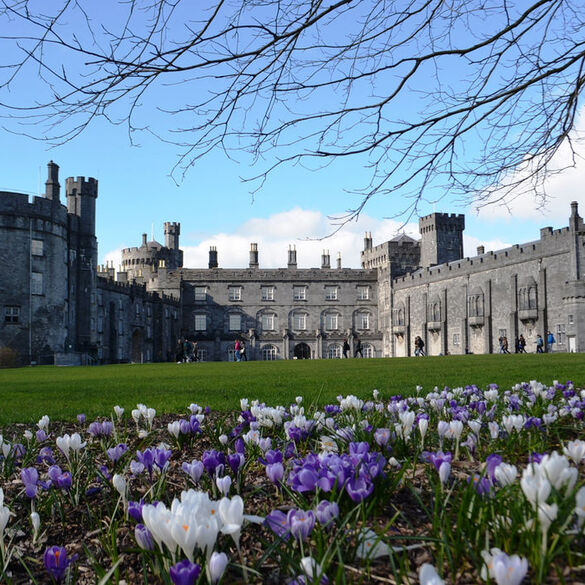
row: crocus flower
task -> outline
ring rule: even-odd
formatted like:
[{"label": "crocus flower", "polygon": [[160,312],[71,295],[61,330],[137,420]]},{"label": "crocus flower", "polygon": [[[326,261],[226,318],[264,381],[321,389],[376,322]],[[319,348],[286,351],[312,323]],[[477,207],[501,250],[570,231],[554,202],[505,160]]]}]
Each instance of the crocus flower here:
[{"label": "crocus flower", "polygon": [[226,497],[222,498],[219,503],[219,509],[220,517],[223,523],[221,530],[222,533],[231,535],[235,543],[238,550],[239,550],[239,545],[241,528],[244,520],[244,516],[243,511],[244,507],[244,503],[239,494],[230,499]]},{"label": "crocus flower", "polygon": [[283,464],[279,462],[266,465],[266,476],[274,483],[279,485],[282,480],[284,475],[284,471]]},{"label": "crocus flower", "polygon": [[108,448],[107,451],[108,458],[114,463],[118,461],[128,450],[128,446],[124,443],[120,443],[114,447]]},{"label": "crocus flower", "polygon": [[210,580],[212,585],[216,584],[220,580],[224,573],[228,563],[228,559],[226,554],[222,552],[222,553],[213,552],[208,562],[208,567]]},{"label": "crocus flower", "polygon": [[182,463],[182,470],[189,475],[196,484],[200,479],[203,473],[204,469],[203,463],[197,460],[193,460],[191,463],[185,462]]},{"label": "crocus flower", "polygon": [[215,481],[218,488],[221,493],[225,496],[228,494],[232,483],[231,477],[226,475],[222,477],[216,477]]},{"label": "crocus flower", "polygon": [[437,572],[434,566],[428,563],[424,563],[419,569],[419,577],[420,585],[444,585],[444,581],[440,577]]},{"label": "crocus flower", "polygon": [[390,556],[391,552],[389,546],[384,542],[380,538],[375,532],[370,529],[362,529],[358,536],[358,546],[356,552],[358,558],[367,559],[371,560],[385,556]]},{"label": "crocus flower", "polygon": [[86,415],[82,413],[81,413],[77,415],[77,419],[80,425],[82,425],[85,423],[86,419]]},{"label": "crocus flower", "polygon": [[38,482],[39,478],[38,471],[33,467],[31,467],[22,469],[21,474],[21,478],[23,483],[25,487],[25,492],[27,497],[32,499],[36,497],[38,489]]},{"label": "crocus flower", "polygon": [[515,555],[509,556],[504,553],[502,553],[493,557],[493,575],[497,585],[520,585],[526,575],[528,568],[528,563],[526,559]]},{"label": "crocus flower", "polygon": [[306,511],[298,509],[293,509],[288,512],[287,517],[287,521],[290,532],[293,536],[299,540],[306,540],[313,530],[315,523],[315,514],[311,511]]},{"label": "crocus flower", "polygon": [[142,524],[137,524],[135,528],[135,537],[136,541],[140,548],[144,550],[154,550],[154,541],[152,535],[148,529]]},{"label": "crocus flower", "polygon": [[274,510],[266,516],[264,523],[277,535],[285,540],[288,540],[290,536],[289,523],[288,525],[287,515],[283,512],[279,510]]},{"label": "crocus flower", "polygon": [[68,559],[66,550],[64,547],[54,546],[46,548],[44,555],[44,564],[49,574],[54,580],[58,582],[62,581],[65,576],[66,571],[70,564],[75,561],[77,555],[75,555],[70,559]]},{"label": "crocus flower", "polygon": [[144,500],[141,498],[139,502],[133,501],[128,501],[128,512],[129,516],[136,520],[138,522],[142,522],[142,509],[144,505]]},{"label": "crocus flower", "polygon": [[330,502],[326,500],[322,500],[318,505],[315,511],[316,517],[319,522],[323,527],[330,527],[339,516],[339,507],[336,501]]},{"label": "crocus flower", "polygon": [[346,491],[354,503],[358,503],[370,496],[374,488],[373,482],[363,474],[349,480],[345,486]]},{"label": "crocus flower", "polygon": [[174,585],[194,585],[201,572],[201,566],[186,559],[170,567],[169,574]]}]

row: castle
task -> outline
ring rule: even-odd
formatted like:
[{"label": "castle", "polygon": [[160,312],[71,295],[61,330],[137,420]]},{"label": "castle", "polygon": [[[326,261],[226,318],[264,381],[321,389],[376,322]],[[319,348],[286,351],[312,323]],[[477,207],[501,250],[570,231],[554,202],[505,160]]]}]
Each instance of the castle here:
[{"label": "castle", "polygon": [[537,335],[550,330],[556,337],[555,351],[585,351],[585,227],[576,202],[571,204],[569,226],[558,230],[543,227],[538,240],[487,254],[480,246],[475,257],[463,258],[464,215],[434,213],[419,219],[421,241],[402,235],[375,246],[369,233],[365,236],[360,269],[342,268],[340,257],[332,267],[329,253],[324,251],[319,268],[298,269],[296,247],[289,246],[286,268],[261,269],[257,243],[251,243],[248,269],[220,269],[217,248],[210,248],[208,268],[185,268],[179,244],[180,223],[164,223],[165,245],[143,238],[140,246],[123,249],[121,270],[98,265],[94,215],[99,183],[93,178],[68,178],[65,182],[66,206],[60,202],[59,166],[50,161],[44,196],[32,198],[20,193],[0,192],[0,347],[16,353],[21,363],[80,364],[159,361],[174,360],[178,338],[196,339],[199,360],[232,361],[235,338],[245,339],[250,359],[341,358],[344,339],[349,341],[352,354],[359,338],[364,357],[413,356],[415,336],[423,338],[428,355],[498,352],[502,336],[512,341],[522,334],[533,352]]}]

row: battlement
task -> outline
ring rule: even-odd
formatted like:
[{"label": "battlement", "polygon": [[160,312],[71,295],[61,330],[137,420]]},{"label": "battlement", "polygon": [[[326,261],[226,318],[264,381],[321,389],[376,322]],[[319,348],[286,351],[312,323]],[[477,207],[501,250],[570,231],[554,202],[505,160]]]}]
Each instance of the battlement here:
[{"label": "battlement", "polygon": [[456,231],[459,230],[463,231],[465,228],[465,218],[464,214],[433,213],[428,215],[424,216],[419,219],[419,227],[421,234],[427,231],[440,230]]},{"label": "battlement", "polygon": [[17,216],[29,218],[48,220],[61,224],[66,223],[66,214],[65,207],[59,204],[55,206],[52,201],[41,196],[34,196],[31,203],[28,195],[19,193],[12,192],[0,191],[0,214],[14,217]]},{"label": "battlement", "polygon": [[90,196],[97,198],[98,194],[98,181],[90,176],[87,180],[82,176],[76,178],[70,177],[66,179],[66,192],[67,196],[83,195]]}]

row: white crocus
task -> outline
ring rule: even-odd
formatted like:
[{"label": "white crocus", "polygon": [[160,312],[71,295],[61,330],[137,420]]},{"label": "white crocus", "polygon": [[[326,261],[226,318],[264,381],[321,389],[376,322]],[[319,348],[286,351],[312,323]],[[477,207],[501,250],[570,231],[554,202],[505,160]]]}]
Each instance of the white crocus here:
[{"label": "white crocus", "polygon": [[419,577],[420,585],[444,585],[444,580],[441,579],[436,570],[434,566],[428,563],[425,563],[420,566],[419,571]]},{"label": "white crocus", "polygon": [[112,481],[113,486],[120,495],[125,502],[126,496],[127,484],[126,480],[123,475],[118,474],[114,474]]},{"label": "white crocus", "polygon": [[493,577],[498,585],[520,585],[527,573],[528,569],[528,563],[526,559],[515,555],[509,556],[504,553],[495,556],[493,560]]},{"label": "white crocus", "polygon": [[193,562],[194,558],[194,552],[197,541],[197,523],[194,518],[185,517],[178,516],[174,517],[170,525],[171,536],[184,553],[188,560]]},{"label": "white crocus", "polygon": [[531,465],[524,470],[521,480],[521,487],[524,494],[527,499],[535,509],[540,503],[544,503],[550,494],[552,486],[549,481],[536,465]]},{"label": "white crocus", "polygon": [[564,454],[568,457],[578,466],[585,458],[585,441],[577,439],[568,443],[563,449]]},{"label": "white crocus", "polygon": [[429,425],[428,419],[424,418],[420,418],[418,422],[418,427],[421,438],[421,440],[424,444],[424,440],[428,429],[428,423]]},{"label": "white crocus", "polygon": [[226,554],[222,552],[222,553],[213,552],[210,556],[207,564],[209,579],[212,585],[216,584],[220,580],[224,573],[228,563],[228,558]]},{"label": "white crocus", "polygon": [[115,406],[114,407],[114,411],[116,415],[118,421],[121,421],[122,418],[125,410],[124,409],[124,408],[118,405],[117,405]]},{"label": "white crocus", "polygon": [[575,512],[577,516],[577,520],[579,528],[581,529],[585,522],[585,485],[577,491],[576,496],[576,503]]},{"label": "white crocus", "polygon": [[558,504],[548,504],[544,502],[539,504],[538,509],[538,516],[540,523],[542,532],[546,534],[552,523],[558,516]]},{"label": "white crocus", "polygon": [[47,432],[50,420],[48,416],[49,415],[43,415],[37,424],[38,428]]},{"label": "white crocus", "polygon": [[499,426],[497,422],[493,421],[488,423],[488,428],[490,433],[490,437],[494,440],[498,439],[499,435]]},{"label": "white crocus", "polygon": [[226,475],[222,477],[216,477],[215,481],[218,489],[223,496],[227,496],[229,492],[232,482],[231,477]]},{"label": "white crocus", "polygon": [[221,434],[218,438],[219,441],[221,445],[227,445],[227,444],[229,440],[228,436],[225,434]]},{"label": "white crocus", "polygon": [[380,539],[376,533],[370,529],[364,529],[358,536],[358,546],[356,552],[358,558],[371,560],[385,556],[390,556],[391,551],[388,545]]},{"label": "white crocus", "polygon": [[219,513],[223,525],[220,532],[231,535],[235,543],[238,550],[240,550],[240,545],[239,547],[241,528],[244,520],[244,516],[243,512],[244,508],[244,503],[239,494],[230,499],[226,497],[222,498],[219,503]]},{"label": "white crocus", "polygon": [[38,513],[33,511],[30,515],[30,518],[33,531],[33,543],[35,543],[37,539],[40,528],[40,517]]},{"label": "white crocus", "polygon": [[495,478],[501,486],[506,487],[504,486],[512,485],[516,480],[518,472],[516,466],[506,463],[502,463],[496,467],[494,472]]},{"label": "white crocus", "polygon": [[180,433],[181,423],[177,420],[170,423],[168,423],[167,427],[169,434],[170,434],[176,438],[178,438]]}]

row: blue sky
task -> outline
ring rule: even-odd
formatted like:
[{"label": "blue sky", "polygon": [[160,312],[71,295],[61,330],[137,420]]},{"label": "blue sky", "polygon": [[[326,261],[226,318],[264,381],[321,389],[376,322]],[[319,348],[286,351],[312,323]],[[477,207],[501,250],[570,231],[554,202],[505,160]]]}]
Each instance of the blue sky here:
[{"label": "blue sky", "polygon": [[[405,225],[406,217],[397,215],[406,205],[400,196],[372,198],[357,222],[348,223],[334,236],[321,240],[337,227],[328,217],[342,215],[356,204],[356,196],[348,192],[368,181],[363,161],[344,159],[322,169],[309,169],[301,165],[283,167],[275,172],[258,192],[251,194],[252,185],[241,180],[257,173],[260,168],[251,168],[245,155],[236,162],[219,150],[211,153],[188,171],[183,179],[169,176],[177,160],[177,147],[160,141],[147,132],[135,137],[139,144],[131,146],[125,125],[115,126],[99,118],[73,141],[54,148],[21,134],[43,135],[42,126],[22,128],[13,120],[0,118],[0,190],[21,192],[35,195],[43,193],[47,162],[52,159],[60,166],[61,186],[68,176],[90,176],[99,180],[96,227],[99,246],[99,261],[118,264],[120,248],[140,245],[142,232],[163,242],[162,224],[166,221],[179,221],[181,225],[181,246],[185,252],[185,266],[205,268],[210,245],[218,247],[220,267],[242,267],[247,265],[250,241],[259,243],[261,267],[286,266],[288,245],[296,245],[299,265],[303,267],[319,266],[322,249],[329,250],[333,260],[340,251],[343,266],[357,267],[365,230],[371,232],[376,245],[394,236],[400,228],[417,238],[418,232],[416,217]],[[546,226],[561,227],[567,225],[570,201],[583,202],[581,215],[585,215],[585,166],[579,157],[577,167],[551,179],[547,188],[552,200],[543,210],[529,197],[522,195],[505,205],[494,205],[479,212],[454,202],[448,193],[436,204],[425,202],[419,207],[421,215],[437,211],[466,214],[465,255],[472,256],[480,243],[490,250],[539,238],[539,228]],[[19,83],[0,91],[0,101],[23,102],[42,89],[33,70]],[[145,105],[145,115],[154,129],[167,123],[156,108]],[[174,90],[178,102],[189,101],[188,86],[177,85]],[[568,152],[559,152],[559,164],[568,159]],[[578,127],[585,130],[582,116]]]}]

